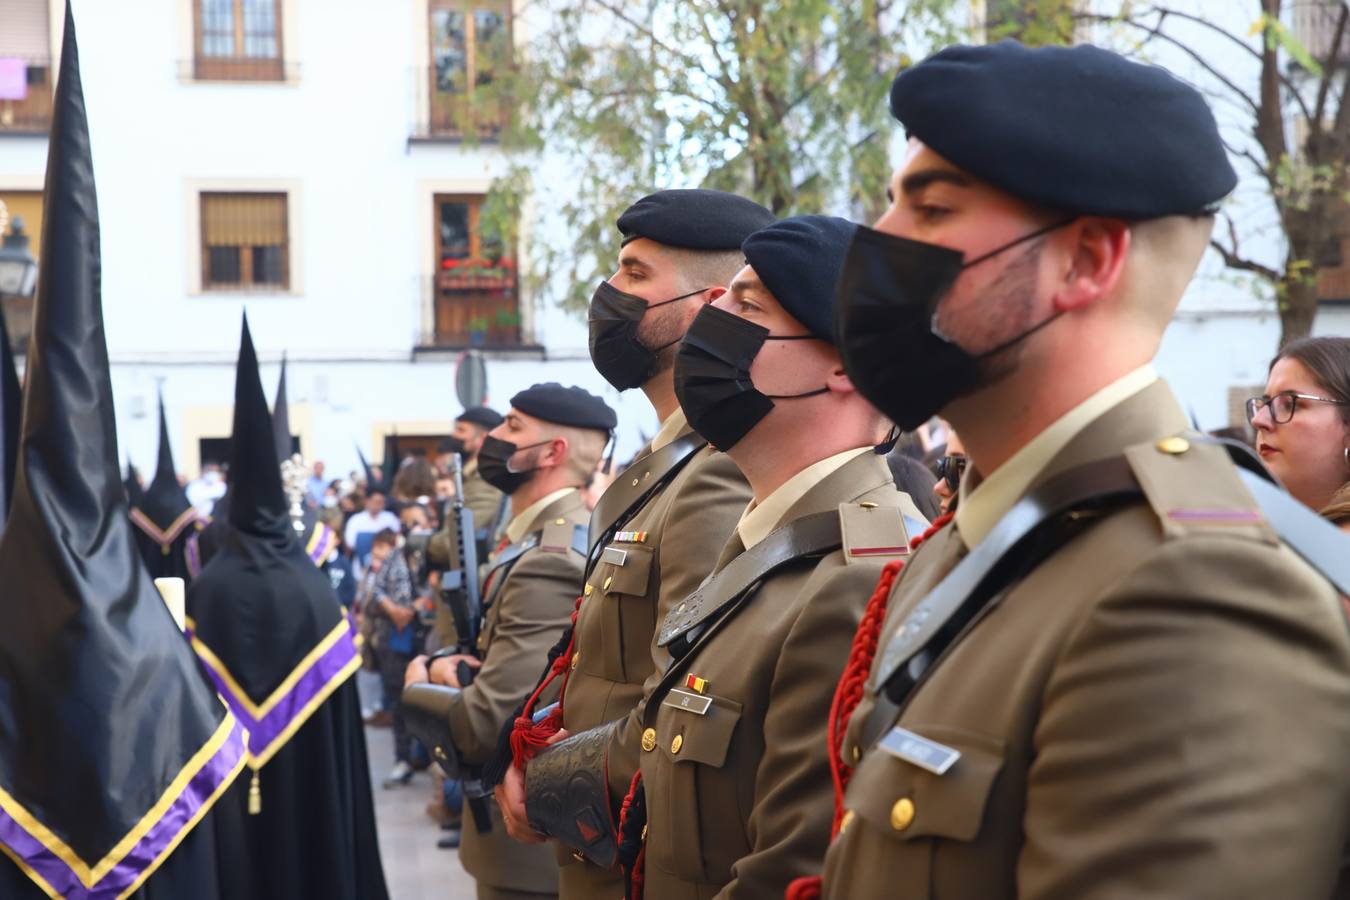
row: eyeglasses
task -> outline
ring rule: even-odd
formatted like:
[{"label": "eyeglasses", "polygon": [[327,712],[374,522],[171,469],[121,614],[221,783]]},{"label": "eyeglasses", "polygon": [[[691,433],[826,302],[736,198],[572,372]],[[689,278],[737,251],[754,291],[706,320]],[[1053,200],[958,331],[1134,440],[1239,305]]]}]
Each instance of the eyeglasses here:
[{"label": "eyeglasses", "polygon": [[944,480],[952,493],[958,490],[961,477],[968,464],[968,458],[963,455],[947,455],[939,459],[937,463],[937,476]]},{"label": "eyeglasses", "polygon": [[1346,405],[1345,401],[1290,391],[1280,392],[1273,396],[1264,395],[1246,400],[1245,408],[1248,421],[1252,423],[1261,409],[1269,407],[1271,418],[1275,424],[1285,424],[1292,420],[1299,400],[1331,403],[1337,405]]}]

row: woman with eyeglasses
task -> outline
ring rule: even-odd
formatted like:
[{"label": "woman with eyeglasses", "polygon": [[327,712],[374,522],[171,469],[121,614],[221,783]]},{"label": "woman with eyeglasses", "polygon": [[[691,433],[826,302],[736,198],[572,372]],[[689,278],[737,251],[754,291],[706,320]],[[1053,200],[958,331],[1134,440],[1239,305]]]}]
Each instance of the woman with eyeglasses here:
[{"label": "woman with eyeglasses", "polygon": [[1350,338],[1316,337],[1293,341],[1277,354],[1270,367],[1265,394],[1246,401],[1247,418],[1257,432],[1257,450],[1264,462],[1295,498],[1346,530],[1350,530]]}]

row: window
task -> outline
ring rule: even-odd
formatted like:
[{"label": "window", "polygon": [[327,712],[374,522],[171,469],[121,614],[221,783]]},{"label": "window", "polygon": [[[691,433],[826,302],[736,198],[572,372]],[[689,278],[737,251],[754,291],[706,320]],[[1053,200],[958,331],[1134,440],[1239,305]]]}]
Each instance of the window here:
[{"label": "window", "polygon": [[42,133],[47,131],[51,120],[53,91],[49,25],[48,0],[3,0],[0,11],[0,131]]},{"label": "window", "polygon": [[482,195],[441,195],[433,197],[437,272],[433,277],[435,346],[517,347],[521,342],[517,270],[513,253],[490,223],[484,220]]},{"label": "window", "polygon": [[204,290],[288,290],[290,281],[289,268],[288,197],[285,193],[204,193],[200,195],[202,286]]},{"label": "window", "polygon": [[281,16],[281,0],[195,0],[195,45],[194,74],[195,78],[252,81],[274,81],[283,79]]},{"label": "window", "polygon": [[510,0],[430,0],[429,13],[430,43],[430,131],[434,134],[461,134],[468,126],[489,137],[499,129],[504,108],[500,98],[485,90],[494,80],[494,73],[509,63],[511,39]]}]

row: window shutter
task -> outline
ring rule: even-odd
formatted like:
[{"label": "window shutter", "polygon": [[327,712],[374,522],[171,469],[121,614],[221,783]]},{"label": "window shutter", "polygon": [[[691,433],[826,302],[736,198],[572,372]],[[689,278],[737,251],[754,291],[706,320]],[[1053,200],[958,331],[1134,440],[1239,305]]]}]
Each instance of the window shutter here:
[{"label": "window shutter", "polygon": [[18,58],[33,62],[48,62],[51,57],[51,38],[49,30],[49,0],[5,0],[0,5],[0,58]]},{"label": "window shutter", "polygon": [[201,222],[203,243],[207,246],[284,246],[287,242],[287,199],[285,194],[222,194],[202,193],[201,198]]}]

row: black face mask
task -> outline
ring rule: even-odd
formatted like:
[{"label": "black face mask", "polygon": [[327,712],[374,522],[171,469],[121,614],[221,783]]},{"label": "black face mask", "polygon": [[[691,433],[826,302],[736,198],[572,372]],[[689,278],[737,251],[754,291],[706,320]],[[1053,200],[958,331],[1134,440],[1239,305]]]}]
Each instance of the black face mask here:
[{"label": "black face mask", "polygon": [[798,394],[784,395],[765,395],[755,388],[749,374],[753,361],[765,341],[816,340],[814,335],[779,336],[770,334],[766,328],[713,306],[705,306],[694,319],[677,352],[674,371],[675,393],[692,428],[719,450],[728,451],[770,412],[776,400],[815,396],[829,391],[826,387]]},{"label": "black face mask", "polygon": [[650,305],[642,297],[622,292],[605,280],[594,292],[588,315],[590,355],[597,370],[612,386],[621,391],[641,386],[657,373],[657,355],[661,350],[678,343],[678,339],[655,349],[647,348],[638,337],[639,324],[648,311],[703,293],[706,288]]},{"label": "black face mask", "polygon": [[490,435],[485,437],[478,454],[479,473],[488,484],[507,495],[513,494],[528,482],[538,467],[521,470],[510,469],[509,461],[517,452],[551,443],[547,440],[520,447],[511,442],[498,439]]},{"label": "black face mask", "polygon": [[942,411],[951,401],[980,387],[983,361],[1015,345],[1058,318],[1059,312],[988,351],[973,355],[937,329],[938,306],[963,270],[1070,223],[1071,219],[1035,231],[967,262],[961,252],[947,247],[901,238],[861,226],[855,232],[836,288],[835,311],[841,356],[850,379],[863,396],[904,431],[912,430]]}]

